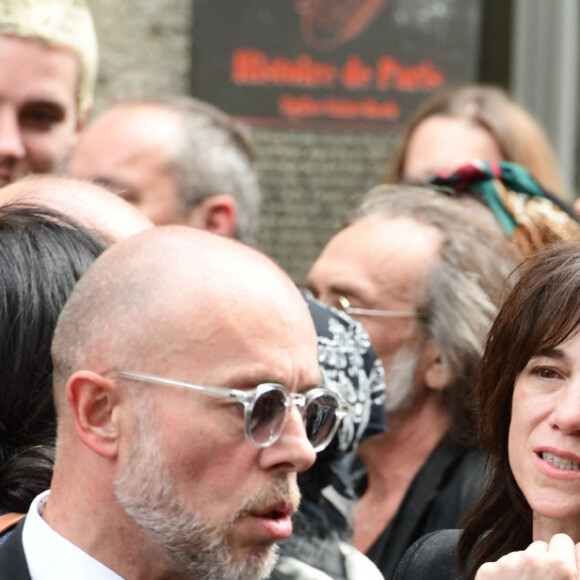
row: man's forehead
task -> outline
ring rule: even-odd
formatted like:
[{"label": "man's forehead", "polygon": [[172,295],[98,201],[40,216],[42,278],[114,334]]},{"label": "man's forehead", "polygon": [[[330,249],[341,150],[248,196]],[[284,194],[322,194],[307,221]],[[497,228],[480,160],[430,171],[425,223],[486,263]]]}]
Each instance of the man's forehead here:
[{"label": "man's forehead", "polygon": [[165,113],[139,114],[139,108],[127,105],[119,105],[108,110],[81,133],[79,140],[69,162],[69,170],[71,174],[86,177],[113,178],[118,180],[120,172],[135,172],[130,178],[135,179],[152,167],[164,165],[168,144],[174,143],[179,131],[179,123],[171,117],[167,119],[159,117]]},{"label": "man's forehead", "polygon": [[[187,321],[184,317],[177,325],[191,336],[185,347],[181,347],[185,364],[190,366],[193,372],[200,371],[208,376],[204,380],[231,386],[251,388],[262,382],[275,382],[283,384],[290,390],[306,390],[320,384],[320,371],[318,367],[318,357],[317,340],[312,319],[301,296],[286,297],[285,304],[271,306],[263,298],[259,304],[245,303],[245,300],[230,302],[225,296],[215,302],[199,303]],[[291,316],[286,315],[284,307]],[[179,307],[174,314],[179,314]]]},{"label": "man's forehead", "polygon": [[414,286],[421,283],[436,261],[442,237],[438,229],[410,218],[373,215],[364,218],[347,227],[336,235],[327,246],[311,270],[309,281],[314,290],[330,292],[364,300],[377,299],[376,292],[392,294],[400,298],[404,296],[415,295]]},{"label": "man's forehead", "polygon": [[76,54],[70,49],[50,45],[43,41],[37,39],[21,38],[0,33],[0,54],[3,64],[0,74],[0,80],[4,77],[11,80],[17,74],[18,86],[11,87],[12,92],[20,94],[29,99],[42,100],[62,99],[76,107],[79,77],[80,73],[80,63]]},{"label": "man's forehead", "polygon": [[[322,386],[324,382],[323,374],[318,364],[318,352],[316,342],[304,346],[295,358],[283,356],[281,351],[279,357],[264,349],[262,359],[259,352],[249,353],[247,357],[241,359],[234,356],[230,357],[226,354],[220,364],[219,357],[206,369],[202,369],[201,381],[207,384],[245,390],[250,390],[261,384],[268,383],[282,384],[289,392],[307,392],[314,388]],[[192,364],[191,369],[192,377],[199,377],[197,365]]]},{"label": "man's forehead", "polygon": [[373,215],[360,220],[338,233],[327,246],[321,255],[320,261],[327,265],[334,264],[336,269],[349,269],[360,272],[369,271],[373,276],[403,268],[405,269],[415,264],[422,267],[436,258],[443,238],[442,234],[436,227],[405,217],[385,217]]},{"label": "man's forehead", "polygon": [[141,142],[145,144],[163,145],[167,146],[166,139],[175,138],[181,127],[180,115],[164,107],[137,103],[124,103],[113,106],[107,110],[88,127],[85,134],[88,139],[94,134],[104,137],[110,136],[110,140],[122,141],[129,144],[137,144],[134,142]]}]

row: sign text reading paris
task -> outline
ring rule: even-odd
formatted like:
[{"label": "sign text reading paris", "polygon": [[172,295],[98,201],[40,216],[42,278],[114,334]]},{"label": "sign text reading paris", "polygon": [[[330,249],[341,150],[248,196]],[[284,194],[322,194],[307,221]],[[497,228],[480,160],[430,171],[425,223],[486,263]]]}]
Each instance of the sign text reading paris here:
[{"label": "sign text reading paris", "polygon": [[385,91],[391,89],[406,92],[428,92],[445,85],[444,73],[426,58],[414,65],[406,66],[400,63],[395,57],[386,55],[380,56],[373,65],[366,63],[357,55],[350,55],[342,65],[329,62],[317,61],[306,53],[301,53],[297,58],[279,57],[270,58],[264,51],[253,49],[239,48],[233,52],[231,64],[231,80],[234,84],[241,85],[291,87],[299,87],[303,89],[328,89],[335,88],[339,85],[349,90],[374,90]]}]

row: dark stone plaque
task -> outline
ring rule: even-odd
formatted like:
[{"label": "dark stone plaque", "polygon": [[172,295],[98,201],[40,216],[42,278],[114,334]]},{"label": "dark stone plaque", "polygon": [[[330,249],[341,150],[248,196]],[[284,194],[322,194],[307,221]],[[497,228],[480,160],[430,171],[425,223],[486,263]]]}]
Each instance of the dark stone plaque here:
[{"label": "dark stone plaque", "polygon": [[193,94],[215,104],[229,113],[263,126],[325,128],[374,130],[402,122],[432,92],[446,85],[469,82],[475,79],[479,56],[481,16],[481,0],[194,0]]}]

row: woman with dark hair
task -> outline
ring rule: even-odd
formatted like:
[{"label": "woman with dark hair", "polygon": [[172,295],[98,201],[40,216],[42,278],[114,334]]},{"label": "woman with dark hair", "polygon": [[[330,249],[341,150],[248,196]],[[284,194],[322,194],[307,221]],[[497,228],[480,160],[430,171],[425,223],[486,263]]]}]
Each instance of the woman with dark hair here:
[{"label": "woman with dark hair", "polygon": [[480,412],[479,433],[481,445],[490,452],[492,476],[486,491],[464,522],[464,531],[448,530],[423,537],[408,550],[395,575],[396,579],[511,578],[577,578],[579,567],[574,554],[574,543],[580,542],[580,332],[580,245],[553,245],[529,258],[519,267],[520,278],[506,300],[490,332],[481,364],[476,395]]},{"label": "woman with dark hair", "polygon": [[0,325],[2,331],[0,338],[0,516],[7,512],[26,512],[31,501],[39,493],[49,487],[53,468],[56,422],[52,391],[52,368],[50,349],[53,332],[60,312],[75,283],[106,246],[96,235],[66,216],[55,211],[30,205],[13,204],[0,208]]}]

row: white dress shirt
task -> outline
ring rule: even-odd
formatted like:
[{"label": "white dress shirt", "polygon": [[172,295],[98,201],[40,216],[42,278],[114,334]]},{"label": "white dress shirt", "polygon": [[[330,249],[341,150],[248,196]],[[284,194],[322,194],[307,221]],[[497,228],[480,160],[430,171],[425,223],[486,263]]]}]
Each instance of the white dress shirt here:
[{"label": "white dress shirt", "polygon": [[41,517],[50,491],[46,491],[35,498],[31,505],[24,523],[22,537],[24,551],[32,580],[124,580],[120,576],[89,555],[56,532]]}]

